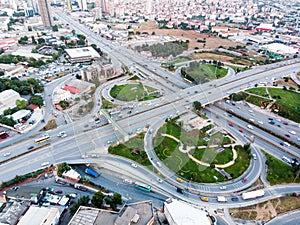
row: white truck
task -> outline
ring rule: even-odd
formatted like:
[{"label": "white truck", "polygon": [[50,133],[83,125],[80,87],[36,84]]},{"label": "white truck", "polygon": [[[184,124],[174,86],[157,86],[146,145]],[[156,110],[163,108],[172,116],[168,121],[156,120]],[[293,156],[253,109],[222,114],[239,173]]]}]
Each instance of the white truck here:
[{"label": "white truck", "polygon": [[220,202],[227,202],[227,198],[223,196],[217,196],[217,201]]},{"label": "white truck", "polygon": [[242,194],[242,198],[245,200],[251,199],[264,196],[265,193],[264,190],[258,190],[254,191],[246,192]]}]

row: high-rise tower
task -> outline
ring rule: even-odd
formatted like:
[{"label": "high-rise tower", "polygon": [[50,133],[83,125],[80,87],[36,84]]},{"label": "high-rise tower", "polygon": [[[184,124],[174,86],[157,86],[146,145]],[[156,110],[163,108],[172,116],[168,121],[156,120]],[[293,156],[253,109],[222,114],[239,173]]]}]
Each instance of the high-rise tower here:
[{"label": "high-rise tower", "polygon": [[38,0],[39,12],[41,16],[43,24],[46,27],[52,27],[54,25],[53,22],[51,10],[50,4],[50,0]]}]

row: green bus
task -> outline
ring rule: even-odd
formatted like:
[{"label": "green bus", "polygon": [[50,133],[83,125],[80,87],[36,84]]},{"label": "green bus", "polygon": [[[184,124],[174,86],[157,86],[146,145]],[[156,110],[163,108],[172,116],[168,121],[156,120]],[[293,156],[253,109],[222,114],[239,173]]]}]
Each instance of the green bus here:
[{"label": "green bus", "polygon": [[135,187],[139,189],[144,191],[149,192],[151,191],[151,186],[149,185],[138,182],[135,182]]}]

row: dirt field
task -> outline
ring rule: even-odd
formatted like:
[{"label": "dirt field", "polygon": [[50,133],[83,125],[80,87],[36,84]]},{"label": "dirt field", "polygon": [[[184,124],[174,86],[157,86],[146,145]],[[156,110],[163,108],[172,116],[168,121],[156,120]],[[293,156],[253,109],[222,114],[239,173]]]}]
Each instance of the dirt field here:
[{"label": "dirt field", "polygon": [[[220,46],[225,46],[223,47],[231,46],[244,45],[240,43],[236,43],[227,39],[221,39],[221,38],[206,34],[201,34],[195,31],[191,30],[169,29],[159,29],[157,25],[152,21],[148,21],[148,22],[141,24],[138,29],[137,28],[134,32],[138,31],[142,33],[142,32],[146,32],[150,34],[154,31],[156,35],[166,35],[173,36],[179,38],[183,40],[189,40],[189,50],[193,50],[196,46],[200,49],[205,49],[216,48]],[[204,40],[202,39],[206,38],[206,43],[198,43],[197,40],[198,39]]]},{"label": "dirt field", "polygon": [[277,216],[277,215],[291,210],[295,210],[300,208],[300,204],[299,197],[298,197],[286,196],[288,197],[283,197],[262,203],[258,204],[254,206],[242,208],[232,209],[229,211],[232,213],[232,217],[235,218],[239,218],[247,220],[259,220],[268,221],[273,218]]}]

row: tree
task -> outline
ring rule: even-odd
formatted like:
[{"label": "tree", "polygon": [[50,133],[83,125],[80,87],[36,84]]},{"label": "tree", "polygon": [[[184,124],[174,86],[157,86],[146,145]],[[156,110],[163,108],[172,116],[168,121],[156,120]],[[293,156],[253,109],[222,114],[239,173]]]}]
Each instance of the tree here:
[{"label": "tree", "polygon": [[101,191],[97,191],[99,192],[96,192],[92,198],[91,203],[92,201],[92,204],[98,208],[101,208],[103,204],[104,195],[103,194]]},{"label": "tree", "polygon": [[37,44],[37,43],[34,36],[31,36],[32,42],[32,44]]},{"label": "tree", "polygon": [[116,192],[115,192],[111,198],[111,201],[115,203],[116,204],[122,204],[122,198],[121,194],[120,194]]},{"label": "tree", "polygon": [[38,44],[44,44],[45,43],[45,39],[43,38],[38,38]]},{"label": "tree", "polygon": [[59,103],[59,104],[63,109],[67,109],[65,108],[69,107],[69,103],[67,101],[63,100],[62,99]]},{"label": "tree", "polygon": [[16,105],[19,111],[20,110],[26,108],[27,104],[26,100],[22,100],[18,99],[16,101]]},{"label": "tree", "polygon": [[52,30],[53,32],[57,32],[58,31],[58,27],[59,26],[56,25],[52,26]]},{"label": "tree", "polygon": [[29,100],[31,104],[34,104],[39,106],[39,107],[43,106],[43,98],[40,96],[33,95],[35,96],[31,96]]},{"label": "tree", "polygon": [[195,110],[200,111],[202,106],[200,102],[199,101],[195,101],[194,103],[193,101],[193,105],[195,109]]},{"label": "tree", "polygon": [[63,41],[67,40],[66,39],[64,36],[60,36],[60,40]]},{"label": "tree", "polygon": [[77,202],[73,203],[71,207],[70,206],[70,210],[71,214],[75,214],[78,209],[81,205],[86,206],[88,206],[90,200],[89,196],[84,196],[80,198]]}]

